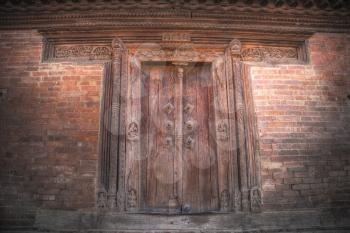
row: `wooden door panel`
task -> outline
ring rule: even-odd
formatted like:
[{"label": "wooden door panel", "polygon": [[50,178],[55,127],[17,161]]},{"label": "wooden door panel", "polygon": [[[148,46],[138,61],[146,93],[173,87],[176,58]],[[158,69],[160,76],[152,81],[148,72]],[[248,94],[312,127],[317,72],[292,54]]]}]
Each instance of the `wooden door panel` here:
[{"label": "wooden door panel", "polygon": [[212,83],[210,72],[210,65],[206,65],[197,70],[197,110],[198,132],[198,152],[199,182],[200,212],[204,212],[217,210],[219,206],[218,200],[217,171],[217,160],[214,140],[216,139],[210,134],[215,130],[213,130],[215,119],[213,113],[209,110],[213,108]]},{"label": "wooden door panel", "polygon": [[[214,139],[210,134],[210,127],[214,126],[209,122],[214,120],[209,111],[213,101],[211,93],[212,89],[210,70],[210,65],[199,64],[193,67],[190,67],[185,76],[184,83],[184,141],[183,162],[183,200],[184,212],[189,211],[190,213],[204,212],[217,210],[218,206],[217,197],[217,187],[211,183],[217,184],[217,175],[215,167],[217,167],[215,149],[215,144],[209,141]],[[187,207],[191,208],[188,211]]]},{"label": "wooden door panel", "polygon": [[[211,68],[209,64],[202,63],[181,67],[166,63],[159,64],[155,63],[150,63],[142,66],[143,74],[142,78],[141,117],[141,153],[142,160],[141,170],[142,207],[145,211],[156,212],[173,212],[194,213],[214,211],[219,210],[219,191],[221,178],[217,175],[227,170],[218,169],[216,134],[216,106],[214,102],[214,90]],[[228,177],[228,174],[220,174],[220,176]]]},{"label": "wooden door panel", "polygon": [[[192,68],[185,72],[185,76],[183,80],[183,99],[184,107],[192,106],[192,111],[185,111],[183,115],[183,150],[182,157],[183,163],[182,167],[183,173],[183,188],[182,192],[183,206],[183,211],[188,212],[199,211],[200,207],[199,190],[199,180],[198,157],[198,130],[197,113],[198,109],[197,98],[197,80],[196,69]],[[192,125],[192,129],[189,129],[190,125]]]},{"label": "wooden door panel", "polygon": [[154,65],[150,67],[144,67],[145,76],[143,81],[144,85],[143,101],[144,105],[142,109],[142,120],[141,124],[146,126],[142,128],[142,135],[141,144],[145,151],[143,153],[147,151],[147,155],[143,163],[146,163],[145,168],[145,184],[142,188],[146,194],[144,198],[144,209],[161,211],[163,209],[168,209],[169,201],[173,196],[174,162],[174,111],[173,106],[174,102],[173,67],[161,65]]}]

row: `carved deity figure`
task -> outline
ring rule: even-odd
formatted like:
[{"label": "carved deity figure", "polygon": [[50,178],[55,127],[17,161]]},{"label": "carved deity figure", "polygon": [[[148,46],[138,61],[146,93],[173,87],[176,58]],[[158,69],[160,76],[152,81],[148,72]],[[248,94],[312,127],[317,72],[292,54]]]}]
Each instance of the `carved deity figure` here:
[{"label": "carved deity figure", "polygon": [[251,209],[254,212],[259,212],[261,209],[262,203],[262,199],[261,190],[257,188],[253,188],[250,192],[250,195]]},{"label": "carved deity figure", "polygon": [[122,40],[119,38],[114,38],[112,41],[112,46],[113,50],[119,50],[123,49],[124,46]]},{"label": "carved deity figure", "polygon": [[138,132],[139,132],[137,123],[133,122],[129,124],[128,131],[128,138],[132,140],[139,138],[138,137]]},{"label": "carved deity figure", "polygon": [[228,190],[224,190],[221,192],[220,199],[220,205],[222,210],[228,210],[229,206],[229,199],[230,199]]},{"label": "carved deity figure", "polygon": [[98,208],[103,208],[107,207],[107,194],[104,192],[100,192],[98,193],[97,204]]},{"label": "carved deity figure", "polygon": [[184,74],[184,69],[180,67],[178,69],[177,77],[179,78],[183,78]]},{"label": "carved deity figure", "polygon": [[218,124],[217,129],[218,135],[218,139],[223,140],[229,139],[228,138],[228,127],[226,123],[225,122],[221,122],[219,123]]},{"label": "carved deity figure", "polygon": [[135,189],[130,189],[128,193],[128,207],[131,208],[135,208],[137,204],[137,200],[136,191]]}]

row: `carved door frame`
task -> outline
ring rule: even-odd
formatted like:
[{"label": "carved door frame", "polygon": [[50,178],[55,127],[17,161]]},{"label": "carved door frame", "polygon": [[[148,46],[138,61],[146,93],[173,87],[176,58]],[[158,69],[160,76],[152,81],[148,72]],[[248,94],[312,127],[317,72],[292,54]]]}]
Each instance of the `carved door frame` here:
[{"label": "carved door frame", "polygon": [[[230,148],[231,157],[230,172],[230,179],[231,187],[227,194],[231,201],[223,207],[225,211],[261,211],[260,169],[257,143],[256,124],[249,80],[245,78],[247,69],[242,60],[240,40],[232,40],[226,49],[209,49],[205,50],[190,46],[162,46],[162,45],[139,48],[126,48],[121,39],[114,39],[112,45],[112,61],[106,63],[104,86],[104,94],[102,102],[101,120],[99,174],[98,185],[98,207],[102,209],[108,209],[121,212],[138,212],[142,198],[138,190],[141,190],[141,182],[132,185],[128,183],[130,176],[141,176],[140,158],[132,159],[128,153],[129,149],[140,150],[139,136],[140,116],[140,104],[130,105],[130,100],[138,99],[136,90],[140,88],[141,63],[153,61],[162,62],[204,62],[211,63],[213,78],[219,88],[227,88],[227,92],[218,90],[215,98],[228,99],[227,108],[228,117],[218,121],[220,125],[215,128],[221,128],[223,124],[228,130],[230,135],[235,135],[226,142]],[[220,113],[215,114],[220,118]],[[216,134],[222,133],[217,130]]]},{"label": "carved door frame", "polygon": [[[125,212],[132,212],[138,209],[127,205],[128,201],[134,201],[136,208],[140,199],[136,192],[131,192],[127,197],[126,157],[128,141],[128,127],[131,122],[126,122],[126,117],[128,98],[128,83],[139,71],[141,61],[205,62],[211,62],[214,78],[228,87],[228,101],[229,115],[227,124],[231,133],[236,132],[237,140],[230,145],[233,149],[237,149],[235,158],[237,166],[231,169],[239,175],[232,177],[232,188],[229,193],[232,200],[226,211],[261,211],[262,200],[260,165],[258,147],[258,138],[251,84],[249,74],[249,66],[261,63],[275,63],[304,64],[307,59],[304,39],[296,37],[286,41],[266,41],[262,39],[241,41],[234,39],[224,47],[222,41],[216,38],[206,37],[205,33],[194,32],[183,37],[173,36],[175,33],[163,34],[159,33],[156,35],[162,39],[146,46],[135,46],[135,41],[143,44],[143,37],[136,37],[130,40],[130,36],[100,35],[100,37],[90,37],[89,34],[65,32],[53,32],[49,30],[40,32],[44,34],[43,62],[58,62],[65,61],[102,63],[104,67],[100,117],[99,154],[98,176],[96,193],[97,199],[97,209],[102,211]],[[204,38],[208,40],[207,44],[192,43],[191,38]],[[137,140],[137,129],[133,136]],[[126,39],[125,44],[121,38]]]}]

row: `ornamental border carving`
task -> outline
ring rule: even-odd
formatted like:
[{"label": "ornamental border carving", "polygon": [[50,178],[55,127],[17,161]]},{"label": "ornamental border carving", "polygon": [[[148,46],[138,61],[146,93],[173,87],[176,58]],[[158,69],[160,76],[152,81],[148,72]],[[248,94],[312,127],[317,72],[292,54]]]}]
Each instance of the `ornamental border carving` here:
[{"label": "ornamental border carving", "polygon": [[[166,60],[170,61],[205,62],[210,62],[223,56],[224,53],[221,47],[202,49],[197,49],[199,45],[195,43],[187,41],[184,43],[166,43],[170,40],[163,42],[155,42],[147,43],[145,47],[129,48],[127,53],[141,61],[162,61]],[[112,55],[113,49],[108,41],[96,44],[91,41],[86,43],[83,38],[77,38],[75,45],[68,39],[66,44],[60,39],[55,40],[54,38],[49,39],[44,38],[44,47],[42,59],[43,62],[71,61],[86,62],[106,62],[112,59]],[[277,64],[280,63],[304,63],[308,61],[307,51],[306,53],[305,43],[297,43],[287,46],[281,46],[277,44],[274,47],[269,44],[264,45],[263,39],[259,46],[255,46],[256,42],[252,43],[243,41],[233,45],[232,43],[237,43],[237,39],[231,42],[231,54],[237,58],[247,62],[260,62]]]},{"label": "ornamental border carving", "polygon": [[[162,27],[201,29],[227,29],[240,30],[244,24],[244,29],[259,31],[282,31],[305,32],[309,31],[326,32],[349,32],[350,28],[349,11],[349,4],[344,1],[316,0],[299,1],[295,0],[270,0],[234,1],[229,3],[225,1],[208,1],[204,3],[192,0],[190,4],[183,1],[165,1],[161,0],[149,1],[131,1],[125,2],[99,0],[92,2],[83,1],[77,2],[63,1],[53,4],[51,2],[41,3],[41,1],[13,1],[5,0],[6,3],[0,4],[0,28],[36,28],[60,28],[65,27],[69,30],[74,27],[100,27],[117,29],[117,27]],[[151,18],[163,19],[158,21],[148,22]],[[206,19],[213,19],[210,24]],[[59,11],[61,14],[52,14]]]}]

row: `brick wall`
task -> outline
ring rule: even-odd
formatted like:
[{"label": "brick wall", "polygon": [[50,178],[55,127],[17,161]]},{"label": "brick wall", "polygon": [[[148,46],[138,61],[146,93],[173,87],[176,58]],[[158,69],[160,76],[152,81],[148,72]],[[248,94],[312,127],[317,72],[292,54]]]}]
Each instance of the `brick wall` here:
[{"label": "brick wall", "polygon": [[252,67],[251,72],[254,98],[260,135],[260,148],[262,159],[262,174],[265,209],[285,209],[319,207],[350,206],[350,36],[326,34],[316,34],[309,41],[310,65],[287,65]]},{"label": "brick wall", "polygon": [[1,146],[0,167],[0,225],[22,225],[31,224],[33,220],[33,207],[69,209],[89,208],[94,207],[94,194],[97,166],[97,151],[100,93],[102,66],[98,65],[79,65],[68,63],[55,63],[45,64],[41,63],[41,52],[42,46],[41,37],[36,33],[31,31],[13,32],[2,31],[0,35],[0,89],[6,92],[0,99],[0,142]]},{"label": "brick wall", "polygon": [[[98,124],[102,66],[89,64],[59,63],[41,64],[42,43],[39,34],[33,31],[1,31],[0,36],[0,92],[0,145],[0,225],[32,225],[35,208],[66,209],[89,209],[94,207],[97,158]],[[349,205],[350,197],[350,100],[347,96],[350,92],[350,36],[325,34],[312,36],[309,43],[311,63],[307,65],[256,66],[251,69],[251,74],[260,135],[260,147],[262,159],[262,172],[265,210],[339,206]]]}]

